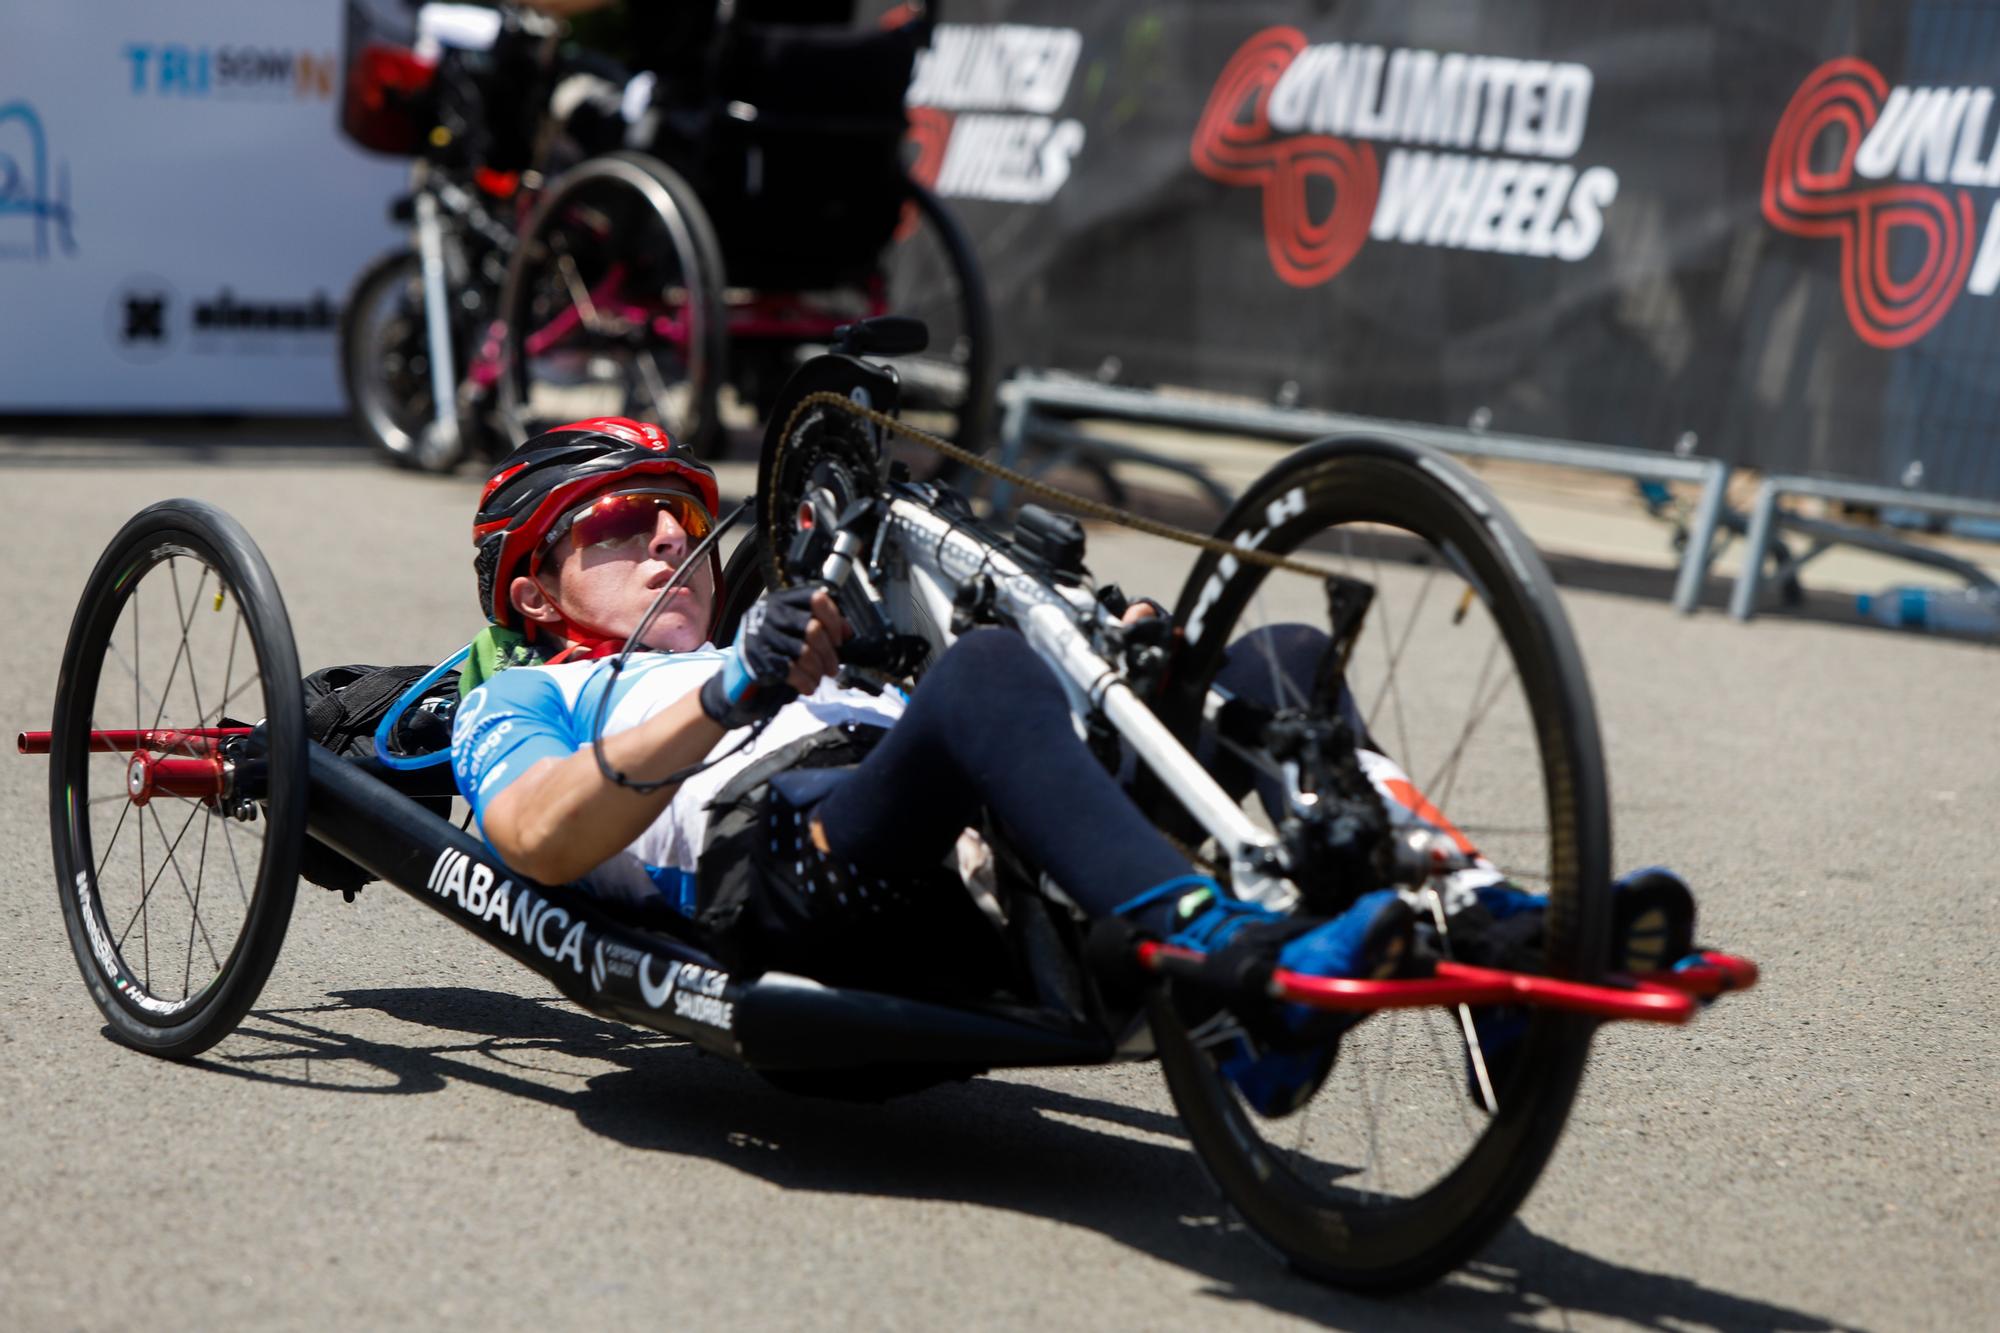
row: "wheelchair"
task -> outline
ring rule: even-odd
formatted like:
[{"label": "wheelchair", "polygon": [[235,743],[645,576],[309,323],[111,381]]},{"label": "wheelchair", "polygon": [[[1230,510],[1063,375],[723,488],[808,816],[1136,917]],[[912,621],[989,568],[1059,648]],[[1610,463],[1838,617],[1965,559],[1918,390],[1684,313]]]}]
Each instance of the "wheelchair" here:
[{"label": "wheelchair", "polygon": [[724,452],[731,430],[758,429],[793,370],[832,342],[835,329],[892,310],[921,319],[933,333],[928,348],[896,359],[907,419],[962,446],[980,447],[994,375],[991,318],[976,256],[963,229],[933,194],[910,179],[904,165],[905,97],[917,53],[928,41],[935,14],[872,30],[850,26],[852,4],[766,0],[727,7],[700,59],[678,61],[689,77],[666,80],[622,144],[588,156],[546,184],[520,230],[498,304],[499,319],[482,355],[498,361],[492,414],[498,443],[517,443],[558,422],[607,415],[650,419],[706,455]]}]

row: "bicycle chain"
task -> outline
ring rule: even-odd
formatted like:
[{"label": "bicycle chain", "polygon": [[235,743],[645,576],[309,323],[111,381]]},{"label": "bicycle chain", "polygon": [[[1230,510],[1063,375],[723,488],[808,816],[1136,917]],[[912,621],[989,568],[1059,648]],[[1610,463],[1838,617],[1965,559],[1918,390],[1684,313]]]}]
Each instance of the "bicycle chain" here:
[{"label": "bicycle chain", "polygon": [[1338,575],[1334,570],[1241,546],[1211,536],[1134,514],[1109,504],[1067,492],[988,459],[833,391],[816,391],[799,401],[785,423],[771,471],[775,477],[801,416],[814,406],[836,407],[868,421],[889,432],[929,448],[977,472],[1013,484],[1025,492],[1051,501],[1081,514],[1165,539],[1275,570],[1291,572],[1323,580]]}]

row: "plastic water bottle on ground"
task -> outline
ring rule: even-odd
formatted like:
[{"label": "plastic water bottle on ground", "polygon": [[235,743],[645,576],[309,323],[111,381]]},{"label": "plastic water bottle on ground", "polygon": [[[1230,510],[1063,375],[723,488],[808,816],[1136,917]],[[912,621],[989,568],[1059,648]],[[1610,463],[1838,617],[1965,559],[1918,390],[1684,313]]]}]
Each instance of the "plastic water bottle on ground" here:
[{"label": "plastic water bottle on ground", "polygon": [[1855,601],[1859,615],[1887,626],[2000,638],[2000,595],[1989,589],[1954,589],[1913,586],[1889,588],[1878,594],[1860,594]]}]

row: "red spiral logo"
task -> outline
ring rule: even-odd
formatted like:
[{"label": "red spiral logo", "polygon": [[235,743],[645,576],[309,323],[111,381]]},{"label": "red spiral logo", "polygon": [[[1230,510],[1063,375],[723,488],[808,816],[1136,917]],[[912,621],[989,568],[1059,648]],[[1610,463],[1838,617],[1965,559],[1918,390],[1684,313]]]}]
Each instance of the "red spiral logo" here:
[{"label": "red spiral logo", "polygon": [[[1972,252],[1973,212],[1969,193],[1916,184],[1855,187],[1854,160],[1862,142],[1878,118],[1889,87],[1883,76],[1868,62],[1852,57],[1833,60],[1817,68],[1794,94],[1774,134],[1767,160],[1762,199],[1763,216],[1777,229],[1804,237],[1835,237],[1840,241],[1843,300],[1853,329],[1867,343],[1884,349],[1904,346],[1919,339],[1939,321],[1963,287]],[[1924,237],[1924,258],[1914,275],[1898,281],[1890,267],[1890,238],[1899,227]],[[1841,135],[1838,161],[1830,170],[1814,170],[1811,157],[1822,135],[1831,130]]]},{"label": "red spiral logo", "polygon": [[[1330,281],[1351,261],[1367,238],[1379,191],[1379,168],[1373,148],[1319,135],[1275,137],[1269,123],[1268,102],[1281,76],[1308,42],[1299,30],[1281,25],[1253,35],[1231,59],[1213,89],[1196,128],[1190,150],[1194,167],[1221,184],[1261,187],[1266,245],[1274,270],[1283,281],[1299,288]],[[1324,219],[1311,217],[1308,183],[1316,177],[1332,184],[1334,203]]]}]

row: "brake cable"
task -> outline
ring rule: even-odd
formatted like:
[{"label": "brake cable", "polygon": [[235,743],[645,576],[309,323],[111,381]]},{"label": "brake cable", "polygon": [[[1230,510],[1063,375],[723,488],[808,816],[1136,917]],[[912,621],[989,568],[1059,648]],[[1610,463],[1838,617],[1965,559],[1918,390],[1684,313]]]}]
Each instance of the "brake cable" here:
[{"label": "brake cable", "polygon": [[753,743],[770,721],[768,717],[752,724],[747,735],[728,750],[653,781],[632,779],[611,764],[604,750],[604,729],[609,713],[610,701],[618,676],[669,598],[693,572],[699,570],[712,547],[755,503],[754,496],[739,503],[688,553],[672,576],[664,584],[610,666],[595,710],[590,743],[600,775],[614,784],[643,795],[677,785],[737,754]]}]

